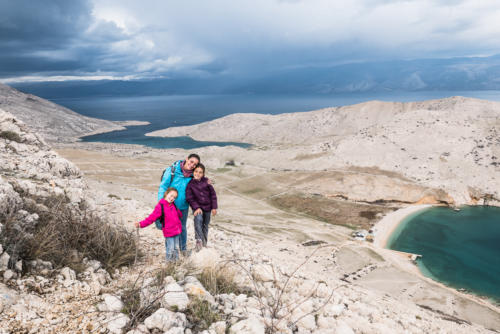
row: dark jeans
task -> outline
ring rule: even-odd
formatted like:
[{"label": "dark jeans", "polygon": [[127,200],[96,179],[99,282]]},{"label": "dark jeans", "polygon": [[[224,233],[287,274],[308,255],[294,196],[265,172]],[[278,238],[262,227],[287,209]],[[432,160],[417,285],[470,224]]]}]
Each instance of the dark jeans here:
[{"label": "dark jeans", "polygon": [[181,231],[179,243],[180,243],[180,249],[181,251],[185,251],[186,250],[187,240],[187,233],[186,224],[188,216],[189,208],[188,208],[184,210],[181,210],[182,215],[181,219],[182,231]]},{"label": "dark jeans", "polygon": [[209,225],[211,217],[211,211],[204,211],[200,214],[194,217],[194,221],[195,235],[196,240],[202,242],[203,246],[206,246],[207,244],[208,233]]}]

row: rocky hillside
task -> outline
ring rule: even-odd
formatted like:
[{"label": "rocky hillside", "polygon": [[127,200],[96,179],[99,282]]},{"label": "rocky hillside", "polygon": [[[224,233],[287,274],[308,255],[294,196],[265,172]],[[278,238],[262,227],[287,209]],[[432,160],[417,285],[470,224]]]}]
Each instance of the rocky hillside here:
[{"label": "rocky hillside", "polygon": [[[500,180],[497,176],[500,171],[500,103],[460,97],[446,99],[407,103],[382,102],[374,101],[351,106],[332,108],[308,112],[277,115],[235,114],[197,125],[165,129],[147,134],[158,136],[179,136],[188,135],[197,140],[237,141],[255,144],[254,150],[258,150],[261,164],[279,168],[295,168],[313,170],[355,166],[367,168],[372,167],[398,173],[425,186],[443,189],[450,194],[455,204],[474,203],[485,198],[493,198],[499,203]],[[253,157],[251,152],[245,156]]]},{"label": "rocky hillside", "polygon": [[0,108],[12,114],[18,119],[28,124],[32,131],[40,135],[46,140],[50,142],[69,142],[74,141],[77,137],[91,133],[102,132],[124,129],[123,127],[112,122],[83,116],[68,109],[36,96],[23,93],[6,85],[0,84]]}]

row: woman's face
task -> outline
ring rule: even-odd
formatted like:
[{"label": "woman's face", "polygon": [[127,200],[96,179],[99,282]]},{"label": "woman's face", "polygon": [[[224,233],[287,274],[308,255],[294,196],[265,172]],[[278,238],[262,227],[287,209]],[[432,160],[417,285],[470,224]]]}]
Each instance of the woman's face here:
[{"label": "woman's face", "polygon": [[189,158],[191,159],[186,159],[186,161],[184,165],[184,169],[190,171],[192,170],[198,165],[199,161],[199,160],[194,157]]},{"label": "woman's face", "polygon": [[196,168],[193,173],[193,177],[197,180],[202,180],[200,179],[204,176],[204,172],[202,168]]}]

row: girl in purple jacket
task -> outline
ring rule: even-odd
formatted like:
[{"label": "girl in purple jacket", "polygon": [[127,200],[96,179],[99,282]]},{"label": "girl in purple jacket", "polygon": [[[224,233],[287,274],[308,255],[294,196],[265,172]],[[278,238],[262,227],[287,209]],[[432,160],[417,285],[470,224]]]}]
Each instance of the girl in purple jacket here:
[{"label": "girl in purple jacket", "polygon": [[217,199],[215,191],[212,185],[208,183],[208,180],[205,176],[205,166],[199,162],[193,173],[193,179],[188,184],[186,188],[186,199],[193,211],[196,243],[196,251],[200,250],[202,246],[207,247],[208,230],[208,226],[210,222],[211,215],[215,216],[217,213]]},{"label": "girl in purple jacket", "polygon": [[142,221],[134,224],[136,228],[143,228],[153,223],[163,215],[162,224],[163,222],[162,230],[165,238],[166,256],[167,262],[177,260],[179,251],[179,237],[182,229],[181,220],[182,214],[180,210],[176,207],[174,202],[177,197],[178,193],[176,189],[171,187],[165,191],[164,196],[155,207],[153,212],[146,218]]}]

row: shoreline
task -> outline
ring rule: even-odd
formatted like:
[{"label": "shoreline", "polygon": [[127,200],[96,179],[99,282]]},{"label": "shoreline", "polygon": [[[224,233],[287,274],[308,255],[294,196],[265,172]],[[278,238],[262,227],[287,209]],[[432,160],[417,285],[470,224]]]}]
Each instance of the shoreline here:
[{"label": "shoreline", "polygon": [[374,230],[376,231],[373,243],[375,247],[386,249],[390,237],[400,224],[410,215],[422,210],[435,206],[431,204],[422,204],[420,205],[414,205],[398,210],[387,215],[374,225]]},{"label": "shoreline", "polygon": [[436,279],[429,277],[424,274],[419,266],[411,261],[411,254],[389,249],[387,245],[390,238],[403,221],[411,215],[423,210],[436,206],[432,204],[424,204],[420,205],[413,205],[396,211],[389,214],[380,220],[374,227],[376,234],[372,245],[386,256],[396,265],[408,272],[414,274],[427,282],[432,283],[475,302],[487,307],[496,312],[500,312],[500,307],[488,299],[479,296],[471,292],[464,292],[449,286]]}]

